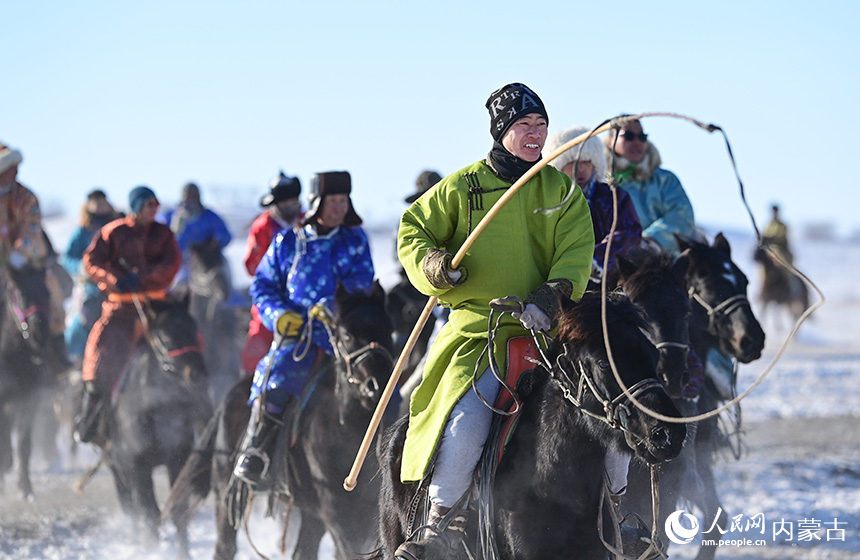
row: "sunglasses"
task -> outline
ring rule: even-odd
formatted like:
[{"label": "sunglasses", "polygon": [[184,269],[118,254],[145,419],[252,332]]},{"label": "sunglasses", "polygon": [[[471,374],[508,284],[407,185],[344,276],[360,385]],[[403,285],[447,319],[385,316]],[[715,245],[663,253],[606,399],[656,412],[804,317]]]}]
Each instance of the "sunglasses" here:
[{"label": "sunglasses", "polygon": [[637,133],[626,131],[620,134],[626,141],[632,141],[636,139],[642,142],[646,142],[649,134],[643,133]]}]

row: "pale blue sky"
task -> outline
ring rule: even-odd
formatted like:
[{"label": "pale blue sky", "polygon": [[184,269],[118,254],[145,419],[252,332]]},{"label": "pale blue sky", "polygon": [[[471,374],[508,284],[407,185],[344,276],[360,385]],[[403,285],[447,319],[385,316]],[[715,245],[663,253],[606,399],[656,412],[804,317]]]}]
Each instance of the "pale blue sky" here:
[{"label": "pale blue sky", "polygon": [[[729,135],[753,211],[763,227],[771,202],[781,202],[785,219],[794,224],[830,223],[843,235],[860,230],[856,212],[860,198],[850,170],[860,150],[860,136],[850,117],[857,99],[860,10],[856,2],[624,2],[244,2],[6,2],[3,8],[4,67],[0,96],[0,139],[24,152],[19,179],[38,193],[48,209],[63,205],[75,214],[88,190],[100,185],[124,208],[128,190],[139,184],[150,184],[165,203],[176,202],[182,183],[193,179],[201,185],[205,204],[255,204],[278,169],[299,176],[305,187],[312,172],[343,169],[352,172],[356,207],[368,221],[396,221],[420,171],[430,167],[446,175],[483,157],[491,146],[485,100],[491,91],[513,80],[524,82],[541,95],[550,115],[550,132],[577,124],[593,126],[617,114],[662,111],[682,113],[722,126]],[[707,226],[750,228],[721,138],[677,120],[655,118],[643,122],[665,163],[685,184],[699,221]]]}]

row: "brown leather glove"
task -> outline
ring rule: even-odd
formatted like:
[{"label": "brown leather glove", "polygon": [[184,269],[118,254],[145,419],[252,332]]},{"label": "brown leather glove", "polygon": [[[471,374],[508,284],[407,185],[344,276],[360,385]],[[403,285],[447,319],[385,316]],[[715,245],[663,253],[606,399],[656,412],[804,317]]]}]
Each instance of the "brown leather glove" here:
[{"label": "brown leather glove", "polygon": [[524,301],[524,305],[534,304],[552,320],[554,326],[556,322],[556,316],[562,307],[562,303],[563,299],[570,299],[573,287],[572,282],[566,279],[552,279],[542,284],[530,293]]},{"label": "brown leather glove", "polygon": [[460,266],[456,269],[451,268],[452,255],[446,251],[440,249],[430,248],[422,261],[422,269],[425,275],[432,286],[438,289],[450,289],[465,282],[468,276],[468,271],[464,266]]}]

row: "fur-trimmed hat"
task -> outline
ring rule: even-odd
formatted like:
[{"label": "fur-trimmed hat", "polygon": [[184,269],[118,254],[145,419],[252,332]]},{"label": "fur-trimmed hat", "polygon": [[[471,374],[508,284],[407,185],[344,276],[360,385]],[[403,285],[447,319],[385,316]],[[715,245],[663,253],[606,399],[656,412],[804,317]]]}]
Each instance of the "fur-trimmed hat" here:
[{"label": "fur-trimmed hat", "polygon": [[23,160],[21,152],[10,148],[0,144],[0,173],[3,173],[12,167],[20,164]]},{"label": "fur-trimmed hat", "polygon": [[[606,168],[606,162],[603,145],[597,136],[592,136],[586,141],[566,151],[549,163],[559,171],[566,165],[576,160],[590,162],[594,167],[594,178],[600,182],[605,182]],[[587,134],[592,129],[582,126],[576,126],[551,134],[545,144],[543,152],[547,156],[571,140],[583,134]]]},{"label": "fur-trimmed hat", "polygon": [[429,170],[425,170],[417,177],[415,186],[416,192],[408,196],[404,199],[406,203],[411,203],[418,199],[421,195],[442,180],[442,177],[435,171]]},{"label": "fur-trimmed hat", "polygon": [[298,178],[285,175],[283,171],[280,171],[278,176],[272,178],[269,183],[270,192],[263,196],[260,201],[260,206],[266,207],[281,201],[299,197],[301,190],[301,184]]},{"label": "fur-trimmed hat", "polygon": [[[322,202],[327,195],[338,194],[351,195],[351,175],[346,171],[333,171],[313,174],[311,178],[309,197],[309,207],[302,224],[307,225],[315,222],[322,208]],[[349,208],[343,222],[344,225],[352,227],[361,225],[362,221],[355,211],[350,197],[349,200]]]},{"label": "fur-trimmed hat", "polygon": [[490,116],[490,132],[496,142],[500,142],[508,129],[515,121],[532,113],[537,113],[541,115],[549,122],[548,114],[542,101],[537,94],[527,86],[521,83],[510,83],[491,93],[485,104]]}]

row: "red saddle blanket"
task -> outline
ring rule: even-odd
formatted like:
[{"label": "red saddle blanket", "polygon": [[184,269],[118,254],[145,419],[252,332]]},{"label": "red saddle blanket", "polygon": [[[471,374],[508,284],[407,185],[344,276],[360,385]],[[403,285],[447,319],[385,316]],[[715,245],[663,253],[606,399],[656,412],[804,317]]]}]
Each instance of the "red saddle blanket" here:
[{"label": "red saddle blanket", "polygon": [[[505,376],[505,382],[510,389],[514,389],[522,373],[534,367],[534,362],[529,360],[536,360],[540,358],[536,344],[532,337],[524,336],[512,338],[508,342],[508,357],[507,370]],[[498,455],[497,459],[501,460],[505,446],[514,428],[522,407],[520,407],[516,412],[504,419],[500,435],[500,440],[497,445]],[[498,396],[494,405],[497,409],[511,412],[517,404],[509,390],[503,387]]]}]

